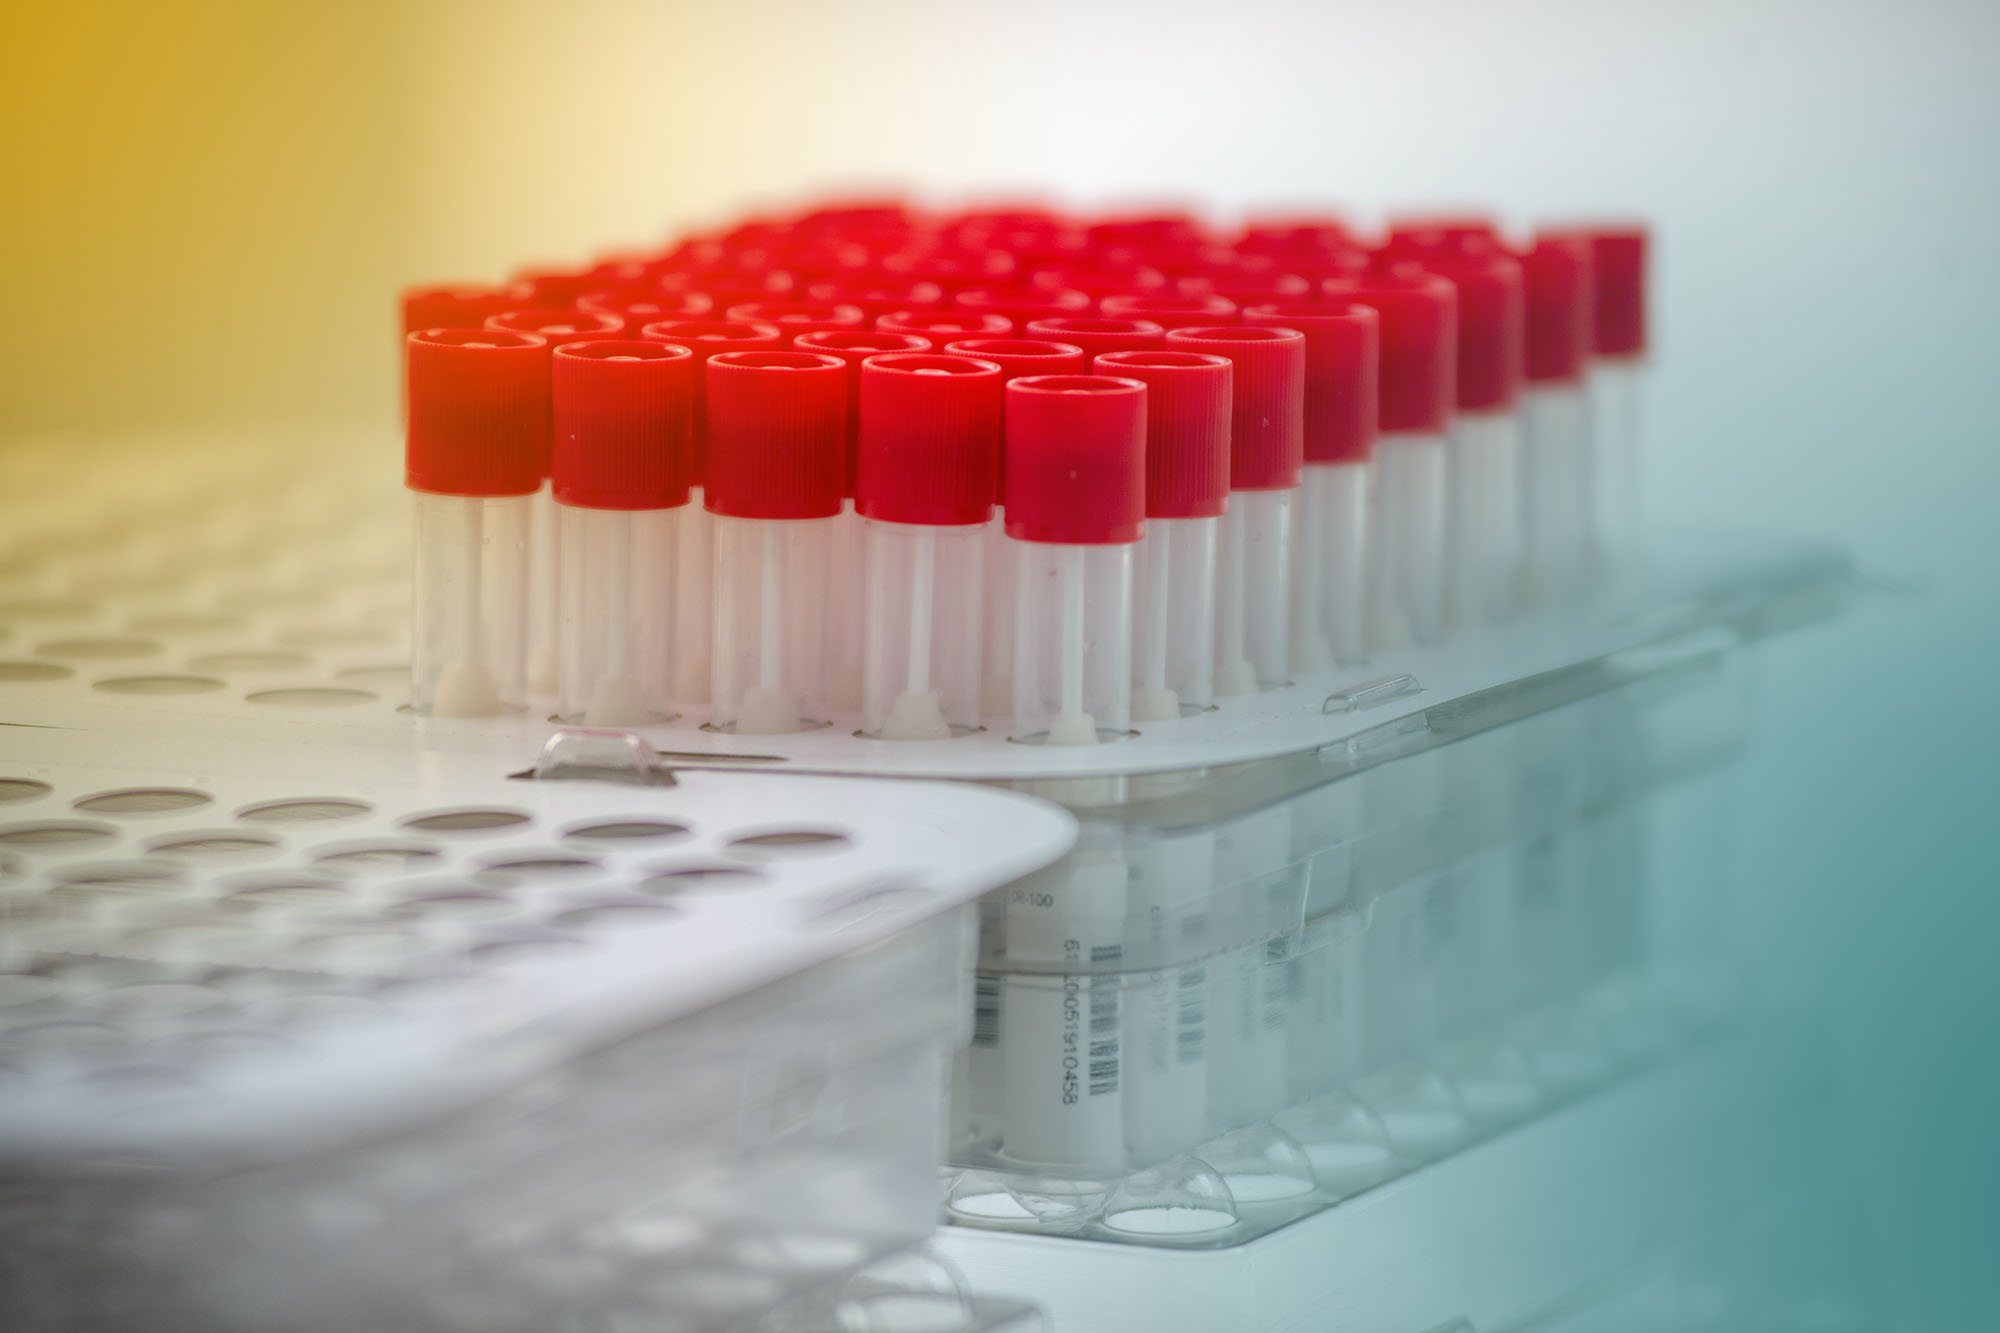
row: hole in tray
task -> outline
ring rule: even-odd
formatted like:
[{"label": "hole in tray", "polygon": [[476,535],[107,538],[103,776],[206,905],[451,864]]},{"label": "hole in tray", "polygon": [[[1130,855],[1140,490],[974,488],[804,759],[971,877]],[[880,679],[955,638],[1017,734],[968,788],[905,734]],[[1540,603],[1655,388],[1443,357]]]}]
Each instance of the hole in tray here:
[{"label": "hole in tray", "polygon": [[0,804],[24,802],[39,799],[52,793],[53,789],[49,784],[30,779],[12,778],[0,778]]},{"label": "hole in tray", "polygon": [[191,670],[216,673],[255,672],[296,669],[309,666],[311,659],[303,654],[284,652],[238,651],[208,654],[191,659],[187,664]]},{"label": "hole in tray", "polygon": [[771,861],[836,853],[845,850],[853,841],[848,834],[835,830],[802,828],[770,831],[730,839],[725,849],[731,854],[752,861]]},{"label": "hole in tray", "polygon": [[572,880],[599,872],[600,864],[593,859],[557,854],[530,854],[490,859],[481,864],[486,875],[507,880],[534,880],[549,881]]},{"label": "hole in tray", "polygon": [[150,843],[148,850],[157,855],[173,856],[202,861],[228,861],[266,854],[276,850],[279,844],[273,839],[231,831],[218,831],[173,836]]},{"label": "hole in tray", "polygon": [[369,691],[335,687],[301,687],[258,691],[246,696],[249,702],[267,705],[304,707],[342,707],[374,701],[378,696]]},{"label": "hole in tray", "polygon": [[764,877],[762,872],[746,867],[722,865],[697,865],[688,867],[666,868],[653,871],[635,885],[638,891],[664,895],[692,892],[726,891],[752,888],[761,883]]},{"label": "hole in tray", "polygon": [[525,813],[513,810],[482,808],[467,808],[441,811],[408,817],[401,821],[401,826],[414,831],[431,833],[476,832],[515,827],[529,822],[531,817]]},{"label": "hole in tray", "polygon": [[571,827],[563,832],[563,837],[582,841],[624,843],[686,837],[691,831],[687,826],[670,822],[633,819]]},{"label": "hole in tray", "polygon": [[79,821],[48,821],[39,823],[10,825],[0,828],[0,845],[32,849],[81,847],[114,841],[119,834],[113,826]]},{"label": "hole in tray", "polygon": [[109,814],[145,814],[174,812],[201,807],[211,803],[213,798],[207,793],[192,789],[168,788],[137,788],[103,792],[80,798],[74,804],[76,809],[92,813]]},{"label": "hole in tray", "polygon": [[237,811],[237,818],[246,822],[280,824],[304,824],[354,818],[368,814],[372,807],[359,801],[336,798],[310,798],[273,802],[249,806]]},{"label": "hole in tray", "polygon": [[414,843],[375,843],[327,850],[313,856],[314,864],[332,872],[357,875],[377,874],[419,868],[440,858],[441,854],[437,849]]},{"label": "hole in tray", "polygon": [[224,682],[216,678],[182,675],[145,675],[104,679],[94,682],[94,688],[107,692],[132,695],[173,695],[203,693],[223,689]]},{"label": "hole in tray", "polygon": [[162,645],[154,640],[135,637],[107,637],[56,640],[39,644],[35,650],[40,655],[62,659],[83,660],[127,659],[147,656],[161,651]]},{"label": "hole in tray", "polygon": [[74,675],[72,669],[51,663],[20,661],[0,661],[0,681],[25,682],[38,682],[64,679]]}]

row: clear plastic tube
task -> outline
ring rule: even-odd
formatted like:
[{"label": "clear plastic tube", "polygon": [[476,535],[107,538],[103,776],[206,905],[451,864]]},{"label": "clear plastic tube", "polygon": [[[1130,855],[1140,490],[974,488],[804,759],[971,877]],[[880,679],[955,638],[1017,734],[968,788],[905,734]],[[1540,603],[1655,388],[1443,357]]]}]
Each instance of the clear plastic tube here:
[{"label": "clear plastic tube", "polygon": [[537,697],[552,696],[557,692],[559,648],[560,509],[547,482],[529,499],[530,529],[527,544],[528,576],[527,603],[526,693]]},{"label": "clear plastic tube", "polygon": [[1218,519],[1211,517],[1149,519],[1136,551],[1133,720],[1143,723],[1180,717],[1183,711],[1209,708],[1213,697],[1213,655]]},{"label": "clear plastic tube", "polygon": [[988,717],[1006,717],[1013,707],[1014,619],[1016,614],[1015,577],[1018,558],[1005,531],[1005,515],[997,507],[985,531],[983,564],[985,622],[982,637],[983,672],[980,713]]},{"label": "clear plastic tube", "polygon": [[[981,677],[980,635],[984,618],[980,599],[986,525],[928,526],[864,520],[865,571],[864,730],[870,735],[893,740],[940,739],[978,727]],[[835,614],[842,614],[842,602],[834,599]]]},{"label": "clear plastic tube", "polygon": [[1447,487],[1447,447],[1444,435],[1394,433],[1382,435],[1377,445],[1375,503],[1372,518],[1374,584],[1369,599],[1371,647],[1379,651],[1435,642],[1442,636],[1444,597],[1444,542]]},{"label": "clear plastic tube", "polygon": [[1087,744],[1121,735],[1130,724],[1133,544],[1075,545],[1012,541],[1015,579],[1012,739],[1059,745]]},{"label": "clear plastic tube", "polygon": [[1153,960],[1198,960],[1156,968],[1139,976],[1125,998],[1127,1094],[1124,1109],[1127,1143],[1135,1165],[1147,1166],[1190,1148],[1207,1134],[1209,970],[1205,959],[1210,907],[1215,889],[1215,838],[1206,828],[1189,831],[1163,831],[1133,848],[1128,884],[1128,917]]},{"label": "clear plastic tube", "polygon": [[1592,439],[1594,534],[1599,563],[1614,581],[1629,577],[1640,563],[1645,526],[1643,486],[1643,401],[1645,373],[1644,363],[1635,359],[1601,359],[1592,364],[1587,381]]},{"label": "clear plastic tube", "polygon": [[1280,804],[1228,822],[1215,833],[1215,883],[1230,916],[1229,933],[1249,942],[1216,960],[1211,969],[1209,1092],[1211,1133],[1225,1132],[1270,1116],[1282,1108],[1287,1083],[1286,1058],[1291,1000],[1286,962],[1290,947],[1288,928],[1298,925],[1299,905],[1289,870],[1292,837],[1290,805]]},{"label": "clear plastic tube", "polygon": [[487,716],[524,700],[524,647],[530,497],[479,498],[415,493],[415,566],[412,631],[412,704],[416,712],[449,717]]},{"label": "clear plastic tube", "polygon": [[1588,587],[1592,534],[1591,436],[1588,403],[1581,388],[1570,385],[1529,388],[1522,397],[1524,436],[1522,486],[1526,597],[1537,606],[1558,605],[1576,600]]},{"label": "clear plastic tube", "polygon": [[711,660],[711,726],[747,734],[775,734],[810,728],[826,721],[824,697],[824,626],[828,553],[834,519],[763,520],[714,515],[715,570]]},{"label": "clear plastic tube", "polygon": [[855,512],[853,500],[847,499],[833,523],[830,545],[827,626],[827,706],[834,713],[850,713],[863,711],[865,566],[862,518]]},{"label": "clear plastic tube", "polygon": [[630,727],[659,721],[671,715],[670,691],[674,569],[680,509],[605,510],[563,506],[561,517],[560,717],[592,727]]},{"label": "clear plastic tube", "polygon": [[1303,673],[1329,670],[1337,664],[1357,663],[1366,657],[1366,629],[1369,484],[1373,465],[1368,463],[1308,464],[1304,469],[1293,549],[1291,634],[1293,671]]},{"label": "clear plastic tube", "polygon": [[679,709],[702,707],[709,702],[711,668],[714,565],[713,518],[703,506],[703,490],[699,487],[690,487],[690,496],[677,525],[672,639],[673,651],[671,702]]},{"label": "clear plastic tube", "polygon": [[1446,614],[1452,626],[1476,626],[1502,622],[1513,614],[1518,601],[1521,576],[1520,424],[1513,412],[1463,412],[1454,418],[1450,447],[1448,512],[1445,533],[1447,555]]},{"label": "clear plastic tube", "polygon": [[1290,670],[1289,631],[1293,490],[1231,491],[1222,521],[1216,597],[1215,694],[1240,695],[1286,683]]}]

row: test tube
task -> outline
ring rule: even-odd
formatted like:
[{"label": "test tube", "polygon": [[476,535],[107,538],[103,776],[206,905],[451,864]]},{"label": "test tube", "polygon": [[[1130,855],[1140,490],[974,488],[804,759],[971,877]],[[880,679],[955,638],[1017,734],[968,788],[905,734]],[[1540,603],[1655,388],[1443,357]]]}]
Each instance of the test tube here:
[{"label": "test tube", "polygon": [[711,659],[710,726],[743,734],[773,734],[803,730],[824,722],[823,621],[826,606],[827,552],[834,520],[840,512],[846,415],[846,369],[838,357],[793,351],[729,352],[709,359],[705,372],[711,448],[704,504],[715,519],[714,597]]},{"label": "test tube", "polygon": [[1322,285],[1322,299],[1371,306],[1381,318],[1381,352],[1378,381],[1379,427],[1371,531],[1371,585],[1368,601],[1370,653],[1437,641],[1443,630],[1444,590],[1443,552],[1448,480],[1448,436],[1456,379],[1457,294],[1449,280],[1405,265],[1358,278],[1329,280]]},{"label": "test tube", "polygon": [[943,739],[978,727],[981,677],[981,557],[994,494],[1004,378],[999,365],[973,358],[917,353],[873,356],[860,371],[861,413],[856,508],[864,520],[866,539],[864,731],[886,740]]},{"label": "test tube", "polygon": [[1132,549],[1144,530],[1146,385],[1136,380],[1095,375],[1038,375],[1020,378],[1006,386],[1006,532],[1016,564],[1012,739],[1052,745],[1090,744],[1116,738],[1129,726],[1131,630]]},{"label": "test tube", "polygon": [[[1012,707],[1015,622],[1015,555],[1007,539],[1003,512],[990,524],[983,558],[985,623],[982,636],[983,672],[981,713],[988,716],[1007,716]],[[961,339],[941,344],[946,353],[972,356],[999,364],[1007,381],[1027,375],[1081,373],[1088,369],[1088,358],[1080,347],[1073,344],[1003,337]],[[995,494],[1005,495],[1005,415]]]},{"label": "test tube", "polygon": [[688,500],[687,446],[694,357],[685,347],[650,341],[607,340],[576,343],[556,349],[551,359],[553,436],[552,489],[561,512],[560,717],[594,727],[622,728],[654,723],[670,715],[670,695],[673,561],[678,517]]},{"label": "test tube", "polygon": [[841,330],[860,330],[866,328],[866,319],[861,307],[835,302],[766,300],[741,303],[728,308],[725,317],[729,320],[777,325],[789,345],[801,334]]},{"label": "test tube", "polygon": [[1647,303],[1648,232],[1642,225],[1594,226],[1583,231],[1591,246],[1593,270],[1593,334],[1587,380],[1593,442],[1595,534],[1599,560],[1613,581],[1630,578],[1637,571],[1642,551],[1645,522],[1643,499],[1643,388],[1648,340]]},{"label": "test tube", "polygon": [[1164,349],[1112,352],[1097,357],[1095,373],[1139,380],[1147,385],[1146,528],[1136,554],[1133,720],[1143,722],[1167,720],[1211,706],[1213,693],[1215,588],[1218,533],[1229,490],[1232,364],[1228,358],[1205,353]]},{"label": "test tube", "polygon": [[1100,312],[1105,318],[1137,319],[1155,323],[1170,331],[1183,328],[1215,326],[1235,322],[1238,309],[1234,302],[1213,294],[1186,296],[1154,291],[1118,293],[1106,296],[1099,303]]},{"label": "test tube", "polygon": [[[529,508],[526,690],[532,696],[554,696],[557,688],[559,527],[557,507],[546,481],[549,463],[546,454],[543,460],[545,482],[532,499]],[[569,342],[620,337],[626,327],[621,319],[605,312],[543,306],[513,307],[489,316],[486,327],[542,337],[550,350]],[[540,286],[530,283],[537,300],[556,300],[555,291],[568,292],[568,281],[575,275],[551,270],[528,275],[547,282]]]},{"label": "test tube", "polygon": [[1249,307],[1242,315],[1246,325],[1296,328],[1306,339],[1305,456],[1293,553],[1291,600],[1293,670],[1308,674],[1362,661],[1367,655],[1366,614],[1368,591],[1369,511],[1374,469],[1380,353],[1380,319],[1373,307],[1335,301],[1319,304],[1289,302]]},{"label": "test tube", "polygon": [[1457,291],[1459,307],[1455,399],[1451,430],[1446,523],[1446,618],[1454,626],[1475,626],[1500,622],[1512,615],[1518,600],[1522,558],[1520,507],[1521,430],[1517,412],[1522,371],[1525,310],[1521,265],[1489,242],[1473,241],[1420,254],[1417,260],[1428,270],[1450,279]]},{"label": "test tube", "polygon": [[706,408],[706,361],[724,352],[779,349],[784,335],[773,325],[709,320],[671,320],[642,326],[641,338],[686,347],[696,359],[689,443],[690,500],[679,521],[675,560],[672,699],[677,708],[700,707],[710,702],[714,543],[711,518],[704,501],[710,437]]},{"label": "test tube", "polygon": [[861,329],[816,331],[798,334],[793,349],[836,356],[846,364],[848,417],[842,509],[834,528],[829,557],[829,597],[827,617],[827,703],[834,713],[862,712],[865,613],[863,606],[864,571],[862,522],[854,506],[857,456],[860,366],[871,356],[889,353],[929,351],[929,341],[915,335]]},{"label": "test tube", "polygon": [[1233,364],[1229,499],[1222,520],[1217,582],[1214,693],[1240,696],[1285,683],[1290,674],[1289,605],[1295,497],[1302,479],[1306,350],[1304,335],[1287,327],[1225,325],[1171,330],[1164,343],[1169,349],[1226,356]]},{"label": "test tube", "polygon": [[1106,353],[1156,348],[1162,345],[1165,329],[1150,320],[1096,317],[1086,315],[1041,319],[1030,322],[1023,330],[1024,337],[1077,346],[1093,357]]},{"label": "test tube", "polygon": [[412,634],[412,705],[415,711],[445,717],[489,716],[522,699],[528,498],[541,486],[548,447],[549,399],[548,347],[541,337],[481,329],[433,329],[412,333],[406,341],[406,484],[415,496],[415,557]]},{"label": "test tube", "polygon": [[1527,300],[1522,491],[1526,595],[1535,605],[1548,606],[1574,601],[1589,589],[1593,523],[1591,419],[1583,382],[1592,339],[1591,252],[1587,242],[1572,236],[1540,236],[1522,255]]}]

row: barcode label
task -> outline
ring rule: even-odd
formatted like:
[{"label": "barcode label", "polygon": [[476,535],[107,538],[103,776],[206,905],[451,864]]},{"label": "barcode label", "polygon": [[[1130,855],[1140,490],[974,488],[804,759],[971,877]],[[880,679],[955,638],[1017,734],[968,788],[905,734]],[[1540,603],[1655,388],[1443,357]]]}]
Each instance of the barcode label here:
[{"label": "barcode label", "polygon": [[1203,1057],[1205,1048],[1207,981],[1206,968],[1195,967],[1182,970],[1177,981],[1176,1012],[1176,1061],[1183,1065],[1199,1062]]},{"label": "barcode label", "polygon": [[[1102,1096],[1118,1092],[1120,1070],[1120,979],[1117,975],[1094,970],[1088,986],[1089,1039],[1088,1044],[1088,1096]],[[1122,960],[1122,945],[1092,946],[1089,960],[1095,970]]]},{"label": "barcode label", "polygon": [[1001,982],[999,977],[987,974],[975,974],[975,1019],[971,1045],[980,1048],[997,1048],[1000,1040],[1000,1004]]}]

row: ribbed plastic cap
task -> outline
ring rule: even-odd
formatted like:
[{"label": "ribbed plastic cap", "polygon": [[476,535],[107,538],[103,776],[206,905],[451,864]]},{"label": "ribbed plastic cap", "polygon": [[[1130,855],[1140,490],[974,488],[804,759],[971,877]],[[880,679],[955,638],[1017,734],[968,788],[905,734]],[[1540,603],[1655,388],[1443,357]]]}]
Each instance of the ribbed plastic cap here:
[{"label": "ribbed plastic cap", "polygon": [[827,517],[840,513],[845,449],[847,372],[839,357],[791,351],[740,351],[710,357],[705,368],[710,449],[703,504],[712,512],[733,517],[763,519],[805,519]]},{"label": "ribbed plastic cap", "polygon": [[1237,308],[1234,302],[1224,297],[1212,294],[1188,296],[1165,293],[1129,292],[1105,296],[1100,303],[1100,311],[1107,318],[1141,319],[1156,323],[1170,331],[1181,328],[1211,326],[1233,322],[1237,317]]},{"label": "ribbed plastic cap", "polygon": [[862,329],[808,332],[800,334],[792,345],[795,350],[837,356],[847,367],[847,429],[844,458],[843,495],[851,497],[855,494],[860,393],[860,366],[869,358],[880,354],[930,351],[930,343],[920,336]]},{"label": "ribbed plastic cap", "polygon": [[1221,297],[1240,309],[1243,305],[1309,299],[1314,283],[1304,275],[1287,271],[1263,273],[1247,271],[1214,271],[1183,276],[1176,282],[1176,289],[1183,296],[1191,298]]},{"label": "ribbed plastic cap", "polygon": [[1087,372],[1089,357],[1081,346],[1046,339],[1004,338],[973,338],[953,341],[942,346],[943,351],[952,354],[976,357],[997,363],[1008,380],[1027,375],[1079,374]]},{"label": "ribbed plastic cap", "polygon": [[644,326],[640,331],[642,339],[683,346],[692,353],[697,363],[693,369],[694,393],[690,430],[689,477],[690,485],[705,485],[710,435],[707,416],[705,363],[714,356],[729,352],[781,349],[785,338],[776,326],[757,323],[708,320],[670,320]]},{"label": "ribbed plastic cap", "polygon": [[1016,270],[1016,261],[1007,252],[995,251],[937,252],[919,255],[890,255],[883,258],[883,267],[904,277],[929,281],[939,286],[949,295],[961,290],[990,286],[1006,281]]},{"label": "ribbed plastic cap", "polygon": [[1086,292],[1070,289],[1050,289],[1029,284],[1021,286],[975,288],[958,291],[952,299],[953,306],[960,310],[996,313],[1008,318],[1018,330],[1034,320],[1089,313],[1094,301]]},{"label": "ribbed plastic cap", "polygon": [[860,367],[860,424],[856,508],[864,517],[892,522],[933,525],[981,524],[991,516],[1000,438],[1005,376],[994,362],[967,357],[920,353],[893,353],[871,357]]},{"label": "ribbed plastic cap", "polygon": [[696,359],[685,347],[636,339],[575,342],[555,349],[550,359],[553,439],[551,479],[554,497],[563,504],[597,509],[650,510],[680,506],[688,501],[689,430]]},{"label": "ribbed plastic cap", "polygon": [[815,283],[807,289],[807,296],[815,301],[859,306],[871,325],[883,315],[896,311],[935,308],[943,305],[945,299],[943,289],[930,281],[886,278],[879,275],[867,275]]},{"label": "ribbed plastic cap", "polygon": [[626,326],[619,316],[599,310],[579,310],[575,308],[517,307],[501,311],[488,317],[486,328],[537,335],[552,347],[578,341],[617,338],[624,333]]},{"label": "ribbed plastic cap", "polygon": [[414,332],[406,340],[406,484],[410,489],[437,494],[476,497],[522,496],[537,491],[545,474],[549,424],[549,345],[538,336],[480,329],[433,329]]},{"label": "ribbed plastic cap", "polygon": [[1058,267],[1036,269],[1029,279],[1034,286],[1048,289],[1081,291],[1089,295],[1094,304],[1105,296],[1114,294],[1166,290],[1170,284],[1169,278],[1161,271],[1120,255],[1100,254]]},{"label": "ribbed plastic cap", "polygon": [[923,310],[896,310],[876,318],[876,328],[880,331],[913,334],[927,339],[935,348],[965,338],[1005,338],[1013,333],[1012,321],[997,313],[947,309]]},{"label": "ribbed plastic cap", "polygon": [[1145,511],[1146,386],[1139,380],[1109,376],[1064,374],[1025,376],[1007,384],[1004,422],[1008,457],[1005,498],[1007,536],[1020,540],[1089,545],[1130,543],[1142,536]]},{"label": "ribbed plastic cap", "polygon": [[1335,302],[1282,304],[1251,307],[1242,312],[1245,326],[1276,326],[1296,329],[1305,337],[1306,373],[1304,420],[1304,459],[1309,464],[1365,462],[1372,456],[1378,428],[1378,383],[1380,359],[1380,317],[1371,306]]},{"label": "ribbed plastic cap", "polygon": [[1026,338],[1076,346],[1091,356],[1109,352],[1161,347],[1165,332],[1164,327],[1149,320],[1079,316],[1042,319],[1031,322],[1023,331]]},{"label": "ribbed plastic cap", "polygon": [[517,303],[517,295],[503,288],[467,284],[406,288],[400,299],[403,334],[431,328],[483,328],[487,318]]},{"label": "ribbed plastic cap", "polygon": [[803,333],[834,330],[866,328],[866,318],[860,307],[849,304],[808,301],[760,302],[742,303],[729,308],[725,317],[731,320],[775,324],[789,341]]},{"label": "ribbed plastic cap", "polygon": [[526,304],[539,308],[565,308],[574,304],[577,298],[597,285],[591,269],[551,268],[520,269],[510,277],[510,285],[519,288],[527,298]]},{"label": "ribbed plastic cap", "polygon": [[1230,443],[1233,364],[1227,357],[1180,350],[1144,349],[1105,353],[1096,358],[1093,368],[1097,374],[1135,379],[1147,385],[1146,514],[1149,518],[1215,517],[1223,513],[1230,486]]},{"label": "ribbed plastic cap", "polygon": [[1381,433],[1439,433],[1447,428],[1456,394],[1457,292],[1449,280],[1408,265],[1359,279],[1330,280],[1322,285],[1322,301],[1362,304],[1375,309],[1380,318],[1380,360],[1378,380],[1378,422]]},{"label": "ribbed plastic cap", "polygon": [[1427,214],[1411,214],[1391,218],[1386,229],[1386,248],[1407,252],[1459,249],[1469,245],[1498,245],[1500,238],[1499,226],[1493,218],[1479,213],[1442,212]]},{"label": "ribbed plastic cap", "polygon": [[1516,402],[1524,371],[1525,315],[1524,281],[1521,264],[1510,256],[1490,246],[1474,245],[1424,254],[1418,261],[1424,269],[1451,280],[1458,293],[1458,328],[1455,406],[1459,411],[1483,411],[1509,408]]},{"label": "ribbed plastic cap", "polygon": [[1589,242],[1593,266],[1593,354],[1598,357],[1625,358],[1644,356],[1648,346],[1648,230],[1638,225],[1584,227],[1543,234],[1581,236]]},{"label": "ribbed plastic cap", "polygon": [[1304,454],[1305,337],[1296,330],[1281,326],[1226,325],[1170,330],[1164,344],[1168,349],[1226,356],[1233,364],[1230,488],[1237,491],[1285,489],[1300,484]]},{"label": "ribbed plastic cap", "polygon": [[1526,379],[1533,384],[1571,383],[1580,380],[1594,341],[1593,320],[1592,248],[1587,240],[1574,235],[1542,235],[1521,255],[1526,291]]},{"label": "ribbed plastic cap", "polygon": [[695,293],[669,294],[638,290],[609,289],[590,292],[578,298],[577,309],[611,314],[623,320],[627,337],[635,337],[645,325],[669,320],[710,318],[714,310],[709,297]]}]

